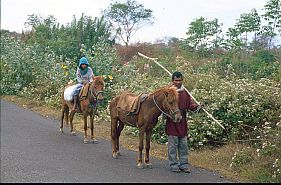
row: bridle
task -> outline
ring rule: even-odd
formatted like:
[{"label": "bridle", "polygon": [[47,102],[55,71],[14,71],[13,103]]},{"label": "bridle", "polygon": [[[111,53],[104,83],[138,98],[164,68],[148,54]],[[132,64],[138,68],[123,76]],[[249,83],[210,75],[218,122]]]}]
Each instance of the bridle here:
[{"label": "bridle", "polygon": [[152,96],[154,103],[159,110],[166,116],[173,120],[176,113],[179,112],[181,111],[178,109],[174,111],[170,111],[172,112],[172,115],[169,114],[165,112],[160,108],[155,99],[154,95]]},{"label": "bridle", "polygon": [[[173,118],[177,112],[180,112],[180,110],[178,109],[174,111],[169,111],[172,112],[172,115],[169,114],[165,112],[160,108],[155,99],[154,94],[152,95],[153,101],[154,103],[161,113],[162,113],[166,116],[173,120],[175,119]],[[125,117],[125,123],[126,121],[129,125],[133,126],[137,126],[131,123],[126,119],[128,115],[128,113]]]},{"label": "bridle", "polygon": [[103,91],[95,91],[97,90],[93,87],[94,88],[90,87],[94,84],[91,83],[89,87],[89,92],[88,90],[90,97],[93,97],[93,101],[91,105],[91,102],[90,105],[94,108],[102,101],[99,101],[98,97],[100,94],[103,95]]}]

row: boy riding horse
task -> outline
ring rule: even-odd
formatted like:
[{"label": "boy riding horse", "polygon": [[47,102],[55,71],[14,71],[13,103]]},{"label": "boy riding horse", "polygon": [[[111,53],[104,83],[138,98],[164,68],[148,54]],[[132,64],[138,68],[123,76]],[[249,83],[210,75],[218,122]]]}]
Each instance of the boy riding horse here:
[{"label": "boy riding horse", "polygon": [[78,84],[75,90],[73,95],[74,97],[74,102],[73,111],[78,111],[78,106],[77,106],[79,99],[79,93],[84,84],[88,84],[88,83],[93,81],[93,77],[94,77],[93,71],[91,67],[89,67],[89,63],[86,57],[82,57],[79,62],[79,64],[77,68],[76,75],[76,79],[77,77]]}]

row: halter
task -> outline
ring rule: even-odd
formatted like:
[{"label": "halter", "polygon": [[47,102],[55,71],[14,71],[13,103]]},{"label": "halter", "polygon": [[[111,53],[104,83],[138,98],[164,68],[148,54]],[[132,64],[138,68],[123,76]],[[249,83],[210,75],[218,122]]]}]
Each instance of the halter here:
[{"label": "halter", "polygon": [[178,109],[173,112],[172,113],[172,117],[171,115],[164,112],[158,105],[155,100],[154,95],[153,96],[153,100],[157,108],[166,116],[173,120],[173,114],[174,116],[176,112],[180,112],[180,110]]},{"label": "halter", "polygon": [[100,91],[96,92],[95,88],[90,88],[90,86],[92,85],[91,83],[89,87],[90,89],[89,88],[90,97],[91,95],[94,99],[94,102],[97,102],[92,104],[90,103],[89,107],[90,105],[93,109],[94,108],[101,102],[99,100],[98,102],[97,96],[98,98],[99,94],[103,94],[103,91]]}]

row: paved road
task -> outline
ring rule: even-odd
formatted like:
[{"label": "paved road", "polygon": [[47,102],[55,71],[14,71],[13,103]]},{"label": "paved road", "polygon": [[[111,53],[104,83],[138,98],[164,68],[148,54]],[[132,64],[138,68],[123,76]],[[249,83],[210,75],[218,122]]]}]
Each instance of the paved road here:
[{"label": "paved road", "polygon": [[220,177],[220,175],[200,168],[191,167],[192,174],[178,173],[171,173],[168,169],[166,160],[159,160],[155,158],[150,158],[153,165],[153,169],[137,169],[136,162],[137,153],[133,151],[128,151],[121,147],[121,152],[122,156],[118,159],[111,158],[111,145],[110,141],[99,139],[99,143],[95,144],[83,144],[82,139],[84,135],[71,136],[66,128],[64,134],[59,133],[59,122],[55,120],[43,117],[36,113],[18,106],[5,100],[1,100],[1,182],[166,182],[184,182],[188,183],[195,182],[232,182],[228,180]]}]

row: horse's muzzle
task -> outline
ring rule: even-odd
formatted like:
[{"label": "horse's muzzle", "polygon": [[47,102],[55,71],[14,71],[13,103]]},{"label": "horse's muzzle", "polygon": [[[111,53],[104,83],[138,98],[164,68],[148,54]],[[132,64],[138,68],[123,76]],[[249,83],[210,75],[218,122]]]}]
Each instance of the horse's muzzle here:
[{"label": "horse's muzzle", "polygon": [[179,111],[175,111],[173,115],[173,121],[176,122],[180,122],[182,118],[181,112]]},{"label": "horse's muzzle", "polygon": [[100,92],[98,92],[96,97],[98,102],[102,102],[104,100],[103,93],[101,90]]}]

